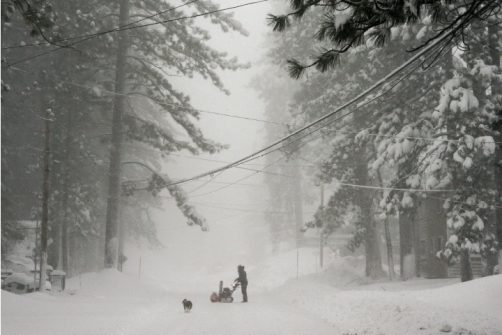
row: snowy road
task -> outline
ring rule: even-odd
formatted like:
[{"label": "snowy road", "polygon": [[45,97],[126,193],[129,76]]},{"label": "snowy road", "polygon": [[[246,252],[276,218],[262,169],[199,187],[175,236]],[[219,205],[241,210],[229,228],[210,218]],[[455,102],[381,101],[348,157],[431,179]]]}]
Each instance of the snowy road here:
[{"label": "snowy road", "polygon": [[[269,335],[332,334],[401,335],[405,334],[438,335],[449,329],[451,335],[502,335],[502,275],[484,278],[465,283],[457,283],[451,280],[430,280],[418,279],[413,281],[333,286],[335,279],[347,283],[347,268],[335,267],[333,271],[288,281],[272,289],[259,289],[258,285],[249,287],[250,303],[213,303],[209,301],[210,288],[204,287],[202,283],[184,281],[177,284],[141,281],[132,276],[109,270],[96,274],[89,274],[69,280],[75,291],[71,294],[53,295],[40,293],[17,295],[2,290],[2,335],[159,335],[163,334],[176,335],[228,335]],[[184,313],[181,301],[186,297],[194,302],[192,313]],[[239,291],[233,295],[238,302],[242,296]]]},{"label": "snowy road", "polygon": [[182,296],[178,297],[179,303],[175,304],[171,303],[160,304],[144,314],[140,315],[123,328],[123,334],[150,334],[154,335],[161,334],[207,334],[216,335],[237,334],[241,335],[254,334],[286,334],[290,335],[311,334],[314,329],[316,334],[341,334],[335,328],[314,315],[306,313],[284,303],[276,302],[262,295],[257,297],[251,302],[246,304],[238,302],[229,304],[219,303],[211,303],[207,296],[199,296],[191,298],[194,303],[194,308],[191,313],[183,313],[181,304]]}]

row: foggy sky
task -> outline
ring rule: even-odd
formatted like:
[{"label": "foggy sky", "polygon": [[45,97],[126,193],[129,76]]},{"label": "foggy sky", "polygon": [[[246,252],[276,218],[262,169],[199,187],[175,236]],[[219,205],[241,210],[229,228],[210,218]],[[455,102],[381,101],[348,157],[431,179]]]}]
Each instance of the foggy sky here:
[{"label": "foggy sky", "polygon": [[[262,175],[258,174],[240,183],[262,185],[262,187],[255,187],[235,185],[212,194],[189,198],[198,211],[208,222],[211,230],[207,233],[201,232],[198,227],[188,227],[184,218],[176,207],[173,200],[164,199],[164,211],[154,213],[159,234],[159,240],[165,244],[166,248],[152,253],[165,261],[166,267],[171,268],[173,262],[178,266],[193,266],[194,270],[201,264],[226,264],[233,272],[236,262],[243,263],[256,260],[263,257],[268,236],[268,231],[264,224],[262,215],[258,213],[230,210],[225,208],[251,209],[258,211],[265,210],[267,190],[262,181]],[[244,70],[219,72],[225,86],[232,94],[227,95],[200,78],[189,79],[181,78],[173,78],[174,85],[190,96],[192,104],[195,108],[222,113],[264,119],[264,106],[257,94],[249,85],[252,78],[258,75],[261,70],[259,64],[263,61],[264,51],[264,35],[271,29],[266,24],[266,15],[271,11],[269,2],[234,10],[235,16],[249,33],[248,37],[232,32],[224,33],[217,27],[208,25],[206,20],[197,18],[196,22],[211,32],[212,39],[209,44],[221,51],[227,51],[230,57],[237,56],[242,63],[251,63],[251,68]],[[265,144],[263,123],[202,113],[197,124],[207,138],[231,146],[227,149],[215,155],[204,154],[199,157],[232,162],[260,148]],[[225,164],[178,157],[172,157],[165,165],[163,172],[167,172],[172,179],[190,177]],[[233,182],[252,173],[244,170],[231,169],[218,176],[214,181]],[[145,259],[145,252],[131,251],[137,247],[130,246],[128,267],[131,272],[136,271],[138,253],[142,253]],[[210,183],[190,194],[195,195],[210,192],[225,185]],[[189,192],[209,179],[205,178],[198,181],[181,185],[183,189]],[[236,4],[228,0],[219,2],[220,8]],[[264,164],[263,158],[252,162],[258,164]],[[155,267],[156,262],[151,259],[152,268]],[[182,152],[182,155],[190,156],[190,153]],[[166,270],[165,276],[173,275]],[[256,199],[264,199],[259,204]],[[156,273],[162,276],[162,271]]]}]

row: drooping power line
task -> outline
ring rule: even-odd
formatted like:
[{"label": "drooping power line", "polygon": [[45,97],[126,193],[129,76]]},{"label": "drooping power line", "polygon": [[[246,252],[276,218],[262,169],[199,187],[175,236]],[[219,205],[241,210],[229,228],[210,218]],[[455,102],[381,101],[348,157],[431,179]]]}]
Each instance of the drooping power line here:
[{"label": "drooping power line", "polygon": [[396,68],[383,78],[379,80],[370,87],[349,101],[331,112],[291,133],[288,135],[270,144],[265,147],[231,163],[216,169],[211,170],[201,174],[171,182],[169,185],[178,185],[192,180],[199,179],[242,164],[273,148],[282,143],[287,141],[306,130],[320,124],[326,120],[355,104],[360,100],[382,86],[409,66],[418,60],[427,53],[432,50],[449,37],[453,30],[452,28],[444,31],[436,40],[425,47],[400,66]]}]

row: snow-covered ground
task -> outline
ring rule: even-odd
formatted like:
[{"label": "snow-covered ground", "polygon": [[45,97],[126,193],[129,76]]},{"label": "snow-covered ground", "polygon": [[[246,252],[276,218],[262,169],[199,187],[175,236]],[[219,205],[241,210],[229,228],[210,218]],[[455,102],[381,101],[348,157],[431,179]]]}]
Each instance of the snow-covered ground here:
[{"label": "snow-covered ground", "polygon": [[[131,274],[109,270],[96,274],[87,274],[69,280],[67,294],[53,296],[41,293],[17,295],[2,291],[2,334],[196,334],[429,334],[439,334],[448,330],[451,334],[502,335],[502,275],[479,279],[466,283],[459,283],[455,280],[431,280],[421,279],[406,281],[367,283],[361,275],[361,259],[355,257],[334,259],[328,268],[321,272],[315,266],[303,267],[296,280],[296,251],[290,251],[248,268],[250,303],[214,304],[209,302],[210,290],[216,290],[218,277],[229,283],[235,275],[233,271],[204,275],[174,274],[171,281],[161,282]],[[193,312],[185,314],[180,301],[187,297],[194,302]],[[303,249],[301,259],[305,262],[316,255]],[[236,301],[240,301],[240,292],[235,292]],[[186,286],[183,278],[190,278]],[[201,285],[196,289],[197,279]]]}]

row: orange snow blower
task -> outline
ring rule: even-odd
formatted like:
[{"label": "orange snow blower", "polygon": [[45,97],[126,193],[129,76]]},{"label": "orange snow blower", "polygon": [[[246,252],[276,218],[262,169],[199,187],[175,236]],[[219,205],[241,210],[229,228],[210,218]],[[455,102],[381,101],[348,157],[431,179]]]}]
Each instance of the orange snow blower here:
[{"label": "orange snow blower", "polygon": [[211,294],[210,299],[211,302],[217,302],[230,303],[234,300],[232,296],[233,292],[236,290],[240,283],[236,282],[235,282],[231,288],[227,287],[223,287],[223,281],[219,281],[219,289],[218,293],[214,292]]}]

